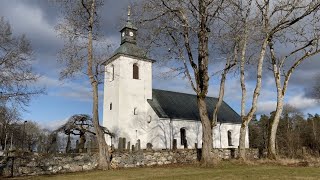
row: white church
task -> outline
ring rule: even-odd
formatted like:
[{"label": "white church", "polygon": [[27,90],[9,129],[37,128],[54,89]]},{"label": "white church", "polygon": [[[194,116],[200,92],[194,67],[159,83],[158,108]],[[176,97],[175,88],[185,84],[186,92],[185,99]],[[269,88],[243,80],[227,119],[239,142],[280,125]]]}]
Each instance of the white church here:
[{"label": "white church", "polygon": [[[177,139],[177,148],[181,149],[187,146],[187,148],[194,148],[196,142],[201,149],[202,139],[202,129],[198,111],[196,95],[182,93],[156,89],[152,89],[152,66],[155,61],[148,58],[144,50],[138,47],[136,42],[137,34],[137,29],[132,23],[129,16],[127,23],[121,30],[121,42],[120,46],[109,59],[104,62],[105,70],[103,112],[103,125],[116,135],[114,138],[108,137],[106,139],[108,143],[117,146],[119,136],[124,138],[134,144],[140,139],[141,148],[146,148],[147,143],[151,143],[154,149],[172,149],[173,139]],[[214,148],[238,148],[241,123],[241,117],[228,105],[224,101],[218,114],[218,124],[213,130],[213,144]],[[217,102],[217,98],[207,97],[208,114],[212,116],[213,107]],[[248,132],[246,135],[246,147],[249,147]]]}]

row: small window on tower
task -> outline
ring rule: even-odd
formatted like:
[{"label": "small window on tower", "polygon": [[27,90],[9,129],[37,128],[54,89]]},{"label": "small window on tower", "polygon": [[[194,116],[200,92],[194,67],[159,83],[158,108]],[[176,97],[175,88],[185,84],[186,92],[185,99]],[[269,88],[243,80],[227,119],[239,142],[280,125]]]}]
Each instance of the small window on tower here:
[{"label": "small window on tower", "polygon": [[139,79],[139,68],[136,62],[134,65],[133,63],[133,79]]},{"label": "small window on tower", "polygon": [[111,74],[112,72],[111,77],[111,81],[115,80],[114,79],[114,75],[115,77],[114,72],[114,65],[111,65]]},{"label": "small window on tower", "polygon": [[112,103],[110,103],[110,110],[112,110]]},{"label": "small window on tower", "polygon": [[137,115],[138,114],[137,109],[135,106],[134,111],[134,115]]}]

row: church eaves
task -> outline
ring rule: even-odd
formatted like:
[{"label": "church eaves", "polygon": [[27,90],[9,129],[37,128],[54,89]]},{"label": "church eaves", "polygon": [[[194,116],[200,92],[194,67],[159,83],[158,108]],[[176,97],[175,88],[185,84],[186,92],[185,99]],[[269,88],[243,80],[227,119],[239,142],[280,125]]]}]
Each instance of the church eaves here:
[{"label": "church eaves", "polygon": [[122,55],[123,56],[127,56],[129,57],[138,59],[153,62],[155,62],[156,61],[149,58],[148,58],[147,54],[143,49],[139,47],[135,44],[129,43],[130,42],[126,42],[121,45],[120,46],[113,54],[110,58],[103,63],[105,65],[109,64],[111,62],[115,59]]}]

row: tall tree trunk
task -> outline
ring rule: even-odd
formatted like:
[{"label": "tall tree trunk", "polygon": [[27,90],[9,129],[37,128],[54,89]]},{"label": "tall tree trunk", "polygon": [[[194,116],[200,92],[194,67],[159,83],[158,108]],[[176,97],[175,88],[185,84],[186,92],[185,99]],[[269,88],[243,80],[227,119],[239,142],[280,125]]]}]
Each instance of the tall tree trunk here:
[{"label": "tall tree trunk", "polygon": [[223,101],[225,90],[225,83],[227,74],[232,67],[236,63],[237,59],[238,50],[238,46],[237,45],[234,47],[234,51],[233,58],[234,64],[232,65],[230,63],[231,56],[230,58],[227,58],[227,61],[225,67],[221,76],[220,85],[219,93],[218,97],[218,101],[215,107],[214,107],[212,123],[212,128],[216,126],[217,124],[218,118],[218,114]]},{"label": "tall tree trunk", "polygon": [[244,119],[245,117],[245,112],[246,94],[245,75],[245,64],[247,44],[248,34],[247,29],[246,27],[245,37],[243,41],[244,42],[243,45],[241,54],[240,69],[240,79],[242,96],[241,99],[241,116],[242,122],[240,130],[239,145],[239,159],[245,160],[246,158],[245,148],[246,130],[248,128],[246,128],[248,124],[246,119]]},{"label": "tall tree trunk", "polygon": [[[313,52],[313,48],[309,49],[309,51],[305,51],[305,53],[302,57],[298,58],[295,62],[284,75],[284,81],[282,86],[281,81],[281,77],[282,69],[284,65],[284,63],[287,57],[279,62],[276,56],[276,55],[273,42],[269,42],[268,44],[270,50],[272,63],[273,73],[277,89],[277,103],[275,116],[271,122],[271,125],[269,131],[268,155],[269,160],[270,159],[275,159],[277,158],[276,153],[276,135],[279,122],[283,109],[283,100],[288,86],[289,80],[291,76],[295,69],[296,68],[305,60],[309,57],[313,56],[319,53],[320,53],[320,49]],[[308,45],[303,48],[305,48],[311,44],[306,44]],[[272,36],[269,37],[272,38]],[[298,50],[293,51],[294,52]]]},{"label": "tall tree trunk", "polygon": [[246,152],[245,147],[246,139],[246,135],[247,131],[248,121],[244,120],[241,125],[240,131],[239,146],[239,159],[242,160],[246,160]]},{"label": "tall tree trunk", "polygon": [[244,119],[245,117],[245,110],[246,94],[245,75],[245,67],[244,69],[245,63],[245,58],[247,41],[246,39],[242,50],[242,52],[240,66],[240,78],[242,94],[241,103],[241,116],[242,122],[240,130],[239,145],[239,158],[243,160],[247,159],[246,158],[245,148],[246,128],[248,124],[246,119]]},{"label": "tall tree trunk", "polygon": [[206,105],[205,98],[199,97],[197,99],[200,116],[200,117],[202,124],[202,139],[203,143],[202,148],[201,165],[206,167],[207,166],[211,165],[213,162],[211,151],[213,147],[213,143],[212,128],[211,123],[208,117],[207,107]]},{"label": "tall tree trunk", "polygon": [[99,151],[99,157],[98,168],[103,170],[107,170],[110,169],[110,159],[108,149],[108,147],[105,140],[104,134],[101,128],[100,127],[98,113],[98,83],[96,82],[92,84],[93,96],[93,123],[95,128]]},{"label": "tall tree trunk", "polygon": [[263,69],[262,69],[265,56],[266,50],[269,40],[269,38],[266,38],[263,43],[261,49],[259,59],[258,58],[257,71],[256,86],[254,91],[253,96],[251,108],[248,114],[247,115],[242,117],[242,124],[241,126],[242,132],[240,132],[239,145],[239,158],[244,160],[246,159],[245,154],[246,154],[245,150],[246,150],[245,146],[246,134],[246,129],[249,123],[252,119],[257,108],[257,104],[258,98],[260,94],[262,81],[262,73]]},{"label": "tall tree trunk", "polygon": [[269,131],[268,136],[269,134],[268,151],[268,158],[271,159],[277,159],[276,146],[276,135],[279,122],[283,109],[283,97],[282,95],[278,93],[277,101],[277,105],[276,110],[274,117],[271,121],[271,126],[269,127]]},{"label": "tall tree trunk", "polygon": [[227,72],[225,70],[224,73],[222,75],[220,83],[220,88],[219,92],[218,101],[215,107],[214,107],[212,123],[212,127],[215,127],[217,124],[218,118],[218,114],[223,101],[225,88],[225,84],[226,76]]},{"label": "tall tree trunk", "polygon": [[213,163],[211,153],[213,147],[212,124],[208,116],[207,108],[205,98],[207,96],[209,83],[208,68],[208,41],[207,18],[207,13],[208,9],[207,8],[206,1],[202,0],[199,0],[199,17],[200,21],[199,26],[200,31],[198,33],[198,70],[195,71],[195,75],[197,83],[197,98],[200,117],[202,124],[203,135],[202,140],[203,140],[202,153],[201,162],[202,166],[208,166]]},{"label": "tall tree trunk", "polygon": [[240,130],[239,145],[239,159],[245,160],[246,158],[245,147],[246,137],[248,122],[245,115],[245,109],[247,94],[246,90],[245,77],[245,73],[246,53],[247,48],[249,33],[249,29],[248,20],[250,15],[251,9],[252,0],[248,0],[248,8],[246,12],[244,24],[244,36],[242,40],[241,58],[240,61],[240,80],[242,97],[241,98],[241,116],[242,122]]},{"label": "tall tree trunk", "polygon": [[98,83],[93,74],[93,50],[92,37],[94,20],[95,4],[95,0],[92,0],[90,17],[88,26],[89,30],[88,35],[88,67],[87,71],[89,79],[91,83],[93,96],[93,107],[92,111],[93,117],[93,122],[96,133],[96,137],[98,142],[99,152],[98,168],[104,170],[110,169],[110,161],[107,144],[106,143],[102,129],[100,127],[98,113]]},{"label": "tall tree trunk", "polygon": [[281,67],[282,66],[278,67],[277,59],[275,54],[273,42],[269,42],[269,50],[270,48],[272,66],[274,78],[277,90],[277,100],[276,111],[273,118],[270,123],[268,137],[269,141],[268,142],[268,153],[267,157],[270,159],[274,159],[275,160],[277,158],[276,153],[276,137],[277,129],[279,122],[283,109],[283,100],[285,92],[287,88],[288,81],[290,77],[290,75],[285,77],[283,88],[282,89],[281,80]]}]

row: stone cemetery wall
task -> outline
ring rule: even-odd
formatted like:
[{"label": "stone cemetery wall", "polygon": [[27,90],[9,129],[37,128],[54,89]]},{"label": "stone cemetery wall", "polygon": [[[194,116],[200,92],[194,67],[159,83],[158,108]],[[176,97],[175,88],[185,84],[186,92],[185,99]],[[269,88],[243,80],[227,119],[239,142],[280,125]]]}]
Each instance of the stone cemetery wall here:
[{"label": "stone cemetery wall", "polygon": [[[170,164],[188,164],[197,163],[201,156],[201,150],[191,149],[180,149],[173,151],[164,151],[166,150],[158,151],[144,151],[130,152],[126,151],[120,152],[114,152],[111,164],[112,168],[140,167],[143,166],[153,166],[158,165],[158,166]],[[227,160],[228,159],[237,158],[238,150],[236,149],[214,149],[212,152],[214,157],[221,159]],[[247,149],[247,159],[259,159],[259,154],[258,149]]]},{"label": "stone cemetery wall", "polygon": [[59,173],[74,172],[90,170],[94,169],[97,165],[97,156],[94,154],[84,154],[86,153],[80,154],[52,154],[48,155],[48,154],[44,155],[34,154],[29,153],[21,156],[11,157],[6,157],[1,160],[0,165],[0,176],[8,177],[12,176],[36,175],[51,174]]},{"label": "stone cemetery wall", "polygon": [[[12,158],[5,158],[0,161],[0,172],[2,176],[7,177],[11,176],[12,170],[13,167],[13,176],[37,175],[84,171],[95,169],[97,165],[97,154],[90,154],[84,153],[82,154],[60,154],[50,155],[28,154],[14,158],[12,167]],[[145,166],[158,166],[170,164],[187,164],[196,163],[197,159],[201,157],[201,151],[194,149],[185,149],[181,150],[170,151],[162,150],[155,151],[153,150],[121,151],[116,151],[112,153],[112,158],[111,167],[114,168],[140,167]],[[224,149],[214,149],[212,153],[221,159],[226,159],[235,158],[238,150]],[[248,158],[254,159],[258,159],[258,150],[255,149],[251,149],[247,151],[248,153]]]}]

